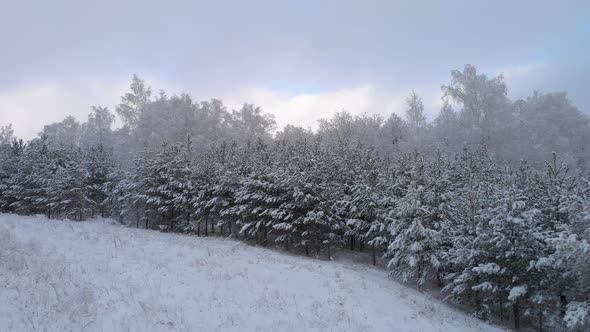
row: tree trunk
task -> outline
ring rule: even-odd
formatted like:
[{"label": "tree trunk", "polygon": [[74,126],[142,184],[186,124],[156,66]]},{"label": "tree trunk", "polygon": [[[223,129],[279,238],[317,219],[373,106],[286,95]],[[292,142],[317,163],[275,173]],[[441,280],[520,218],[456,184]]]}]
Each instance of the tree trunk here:
[{"label": "tree trunk", "polygon": [[266,247],[268,242],[268,231],[265,226],[265,228],[263,234],[264,238],[263,239],[263,246]]},{"label": "tree trunk", "polygon": [[517,329],[519,329],[520,325],[520,315],[519,300],[517,299],[513,305],[514,324],[514,328]]},{"label": "tree trunk", "polygon": [[204,217],[205,219],[205,226],[204,224],[205,234],[204,234],[207,238],[208,234],[208,216],[206,213]]},{"label": "tree trunk", "polygon": [[309,256],[309,249],[307,241],[305,244],[305,255],[308,256]]},{"label": "tree trunk", "polygon": [[564,317],[566,313],[567,305],[567,297],[562,292],[560,295],[560,304],[561,308],[560,313],[561,318],[565,318]]},{"label": "tree trunk", "polygon": [[[170,216],[169,221],[169,230],[167,231],[172,232],[173,230],[175,225],[174,218],[173,216]],[[163,212],[162,216],[165,221],[167,219],[164,213]]]},{"label": "tree trunk", "polygon": [[375,245],[370,246],[372,247],[372,263],[374,267],[376,264],[376,250]]},{"label": "tree trunk", "polygon": [[539,332],[542,332],[543,330],[543,312],[544,311],[540,310],[539,315]]},{"label": "tree trunk", "polygon": [[331,260],[332,256],[331,258],[331,247],[329,242],[328,241],[327,246],[328,260]]},{"label": "tree trunk", "polygon": [[475,291],[474,294],[474,299],[475,309],[479,314],[481,311],[481,301],[479,291]]},{"label": "tree trunk", "polygon": [[136,204],[136,227],[139,228],[139,206],[140,205]]}]

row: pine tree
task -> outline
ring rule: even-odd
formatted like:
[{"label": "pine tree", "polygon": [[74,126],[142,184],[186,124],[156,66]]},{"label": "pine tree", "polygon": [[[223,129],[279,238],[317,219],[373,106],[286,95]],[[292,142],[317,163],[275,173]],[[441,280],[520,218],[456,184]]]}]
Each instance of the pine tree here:
[{"label": "pine tree", "polygon": [[63,157],[54,170],[48,190],[50,195],[49,201],[54,211],[71,219],[82,221],[88,216],[92,216],[92,208],[97,203],[88,197],[88,188],[84,182],[84,172],[79,151],[60,151]]},{"label": "pine tree", "polygon": [[11,186],[16,179],[16,174],[18,174],[21,155],[25,147],[23,141],[12,137],[11,127],[9,125],[8,129],[4,128],[0,128],[0,211],[5,212],[9,212],[13,211],[12,204],[16,202],[16,198],[11,195]]},{"label": "pine tree", "polygon": [[333,155],[321,148],[321,141],[317,140],[311,144],[304,141],[299,141],[297,150],[301,151],[292,163],[298,167],[292,179],[294,190],[293,195],[288,201],[292,206],[291,210],[293,214],[292,223],[293,239],[298,246],[303,246],[306,255],[310,256],[310,250],[315,247],[318,256],[322,246],[326,247],[328,259],[331,259],[331,247],[339,242],[339,236],[343,235],[345,228],[345,223],[336,216],[333,208],[339,195],[335,181],[337,175],[339,171],[332,159]]},{"label": "pine tree", "polygon": [[537,255],[541,250],[542,244],[537,241],[534,234],[537,228],[540,217],[541,211],[535,208],[531,199],[532,187],[531,175],[526,165],[522,164],[517,172],[506,166],[500,176],[495,191],[495,201],[490,208],[492,218],[489,222],[488,232],[481,233],[482,244],[488,253],[487,259],[480,262],[478,266],[473,269],[480,283],[472,288],[482,292],[489,306],[499,303],[501,313],[504,306],[511,305],[513,314],[515,328],[519,328],[521,316],[533,289],[540,284],[539,275],[528,270],[530,260],[538,259]]},{"label": "pine tree", "polygon": [[570,195],[571,201],[568,210],[571,212],[578,210],[578,212],[573,219],[572,232],[566,236],[562,236],[554,242],[555,246],[555,252],[551,257],[554,264],[562,273],[561,277],[572,282],[570,285],[571,290],[570,297],[563,319],[566,327],[573,330],[578,329],[582,329],[590,324],[590,204],[590,183],[585,180],[578,183],[578,188]]},{"label": "pine tree", "polygon": [[12,202],[7,208],[17,213],[29,215],[34,214],[43,213],[51,217],[51,211],[47,205],[49,196],[47,190],[48,182],[51,177],[52,171],[50,167],[51,161],[50,153],[45,136],[32,141],[23,150],[17,161],[16,172],[12,174],[6,183],[5,199]]},{"label": "pine tree", "polygon": [[217,224],[221,231],[222,235],[226,229],[228,236],[233,236],[234,228],[234,224],[236,221],[236,215],[234,197],[239,185],[239,163],[240,155],[235,141],[229,147],[224,142],[220,147],[213,152],[216,157],[216,166],[214,170],[213,181],[214,184],[212,189],[211,198],[206,202],[213,219],[217,220]]},{"label": "pine tree", "polygon": [[213,200],[215,195],[214,191],[215,181],[214,183],[215,163],[213,154],[209,153],[203,157],[194,170],[195,193],[191,201],[195,214],[198,219],[197,223],[192,225],[191,228],[197,230],[197,234],[201,236],[201,223],[203,223],[205,236],[209,236],[209,226],[211,227],[211,231],[214,232],[215,223],[212,219],[216,207]]},{"label": "pine tree", "polygon": [[268,244],[268,239],[274,228],[274,224],[277,220],[281,220],[289,214],[288,211],[284,210],[281,206],[286,196],[284,190],[280,185],[280,180],[283,176],[284,170],[277,166],[274,161],[274,154],[276,151],[270,149],[259,140],[256,147],[257,159],[254,165],[252,172],[241,181],[240,187],[236,193],[235,201],[239,206],[241,233],[249,237],[255,238],[257,242],[265,246]]},{"label": "pine tree", "polygon": [[538,258],[530,261],[529,270],[542,274],[541,286],[536,289],[533,300],[538,306],[542,307],[550,322],[555,321],[561,324],[568,311],[569,304],[572,298],[579,298],[579,290],[576,286],[576,274],[571,272],[569,262],[565,263],[564,258],[569,254],[564,254],[564,250],[572,240],[585,233],[578,226],[585,224],[581,221],[587,206],[587,198],[582,194],[576,179],[568,175],[568,167],[561,163],[557,163],[557,156],[554,152],[552,162],[546,164],[547,173],[543,176],[537,176],[535,181],[536,191],[535,203],[542,213],[540,223],[535,232],[535,237],[546,244],[538,252]]},{"label": "pine tree", "polygon": [[149,150],[146,145],[143,150],[138,155],[134,162],[133,168],[129,171],[125,173],[124,177],[120,180],[116,186],[115,192],[119,193],[117,200],[120,210],[120,220],[129,218],[134,225],[138,228],[143,224],[145,228],[149,228],[149,220],[147,216],[147,207],[146,203],[147,197],[147,183],[148,171],[150,163],[149,154]]},{"label": "pine tree", "polygon": [[447,297],[462,302],[472,301],[474,309],[474,315],[484,318],[489,315],[489,308],[484,308],[482,295],[480,290],[473,287],[480,285],[480,279],[474,268],[487,261],[489,254],[485,249],[484,240],[489,228],[489,222],[492,217],[490,207],[494,198],[495,166],[484,148],[473,151],[466,149],[459,158],[458,180],[462,185],[455,194],[449,216],[452,222],[451,226],[446,232],[453,246],[444,253],[444,265],[451,267],[445,277],[449,282],[443,289],[451,294]]},{"label": "pine tree", "polygon": [[111,175],[114,170],[114,162],[112,158],[112,154],[108,151],[106,151],[103,145],[100,145],[92,147],[84,153],[83,157],[84,179],[84,185],[88,193],[88,197],[93,203],[93,214],[99,213],[101,217],[109,216],[109,203],[107,199],[109,195],[109,182]]},{"label": "pine tree", "polygon": [[417,285],[422,285],[428,280],[437,276],[441,265],[438,249],[442,242],[440,224],[437,207],[429,204],[433,201],[432,194],[424,172],[424,161],[422,157],[416,154],[414,158],[414,164],[410,174],[409,184],[406,189],[404,194],[396,204],[395,215],[395,221],[390,224],[389,231],[393,239],[388,248],[387,255],[391,258],[388,265],[394,267],[393,273],[401,275],[405,281],[409,278],[417,277]]},{"label": "pine tree", "polygon": [[444,232],[453,226],[451,226],[452,201],[455,188],[452,178],[452,163],[444,157],[443,151],[437,151],[432,159],[426,164],[425,181],[427,189],[424,197],[427,208],[427,213],[428,227],[436,232],[437,244],[432,254],[431,260],[432,266],[432,273],[436,275],[438,286],[442,287],[445,267],[444,262],[444,253],[453,246]]},{"label": "pine tree", "polygon": [[170,170],[170,186],[173,193],[173,204],[176,216],[175,222],[181,229],[186,230],[191,223],[194,214],[193,199],[197,195],[194,178],[194,164],[191,137],[187,136],[186,143],[179,146],[180,151],[177,155]]},{"label": "pine tree", "polygon": [[175,178],[179,156],[182,150],[182,145],[178,144],[170,145],[164,144],[154,159],[149,162],[146,169],[145,182],[146,204],[146,212],[153,222],[162,229],[170,231],[175,229],[177,220],[178,212],[175,208],[175,191],[179,186],[174,185],[176,181],[182,181],[182,179]]}]

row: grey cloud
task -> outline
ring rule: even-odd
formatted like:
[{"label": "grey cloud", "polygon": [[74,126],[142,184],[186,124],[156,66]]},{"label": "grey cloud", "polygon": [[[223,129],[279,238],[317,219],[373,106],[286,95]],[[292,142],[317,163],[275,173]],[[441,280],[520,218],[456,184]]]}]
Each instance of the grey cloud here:
[{"label": "grey cloud", "polygon": [[[334,90],[371,83],[382,89],[416,88],[428,90],[448,81],[450,70],[471,63],[479,66],[482,71],[493,73],[499,68],[534,62],[537,54],[560,48],[556,41],[570,35],[570,44],[588,44],[585,35],[576,33],[588,19],[590,4],[586,1],[549,2],[540,4],[536,1],[417,1],[410,3],[403,1],[293,1],[289,2],[263,1],[225,1],[211,2],[189,1],[118,1],[110,0],[90,2],[56,0],[52,1],[12,1],[4,4],[0,17],[0,38],[3,50],[0,54],[0,92],[19,85],[43,82],[72,84],[85,78],[116,81],[133,73],[156,78],[164,83],[192,94],[216,96],[244,86],[268,86],[275,82],[286,82],[296,91],[301,83],[322,90]],[[561,80],[563,89],[571,90],[571,96],[582,109],[588,109],[588,100],[573,84],[585,79],[576,68],[587,72],[589,59],[583,54],[573,54],[550,64],[556,70],[544,80],[543,90],[555,87],[554,82]],[[562,76],[567,63],[572,69],[567,71],[577,80]]]}]

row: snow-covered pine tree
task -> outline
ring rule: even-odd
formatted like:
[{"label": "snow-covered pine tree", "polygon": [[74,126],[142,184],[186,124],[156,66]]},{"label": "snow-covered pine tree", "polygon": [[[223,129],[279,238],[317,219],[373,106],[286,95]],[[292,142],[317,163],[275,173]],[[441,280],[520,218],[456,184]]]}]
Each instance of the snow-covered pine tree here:
[{"label": "snow-covered pine tree", "polygon": [[361,165],[363,161],[362,152],[364,148],[362,144],[358,143],[354,148],[347,138],[338,141],[340,142],[334,147],[328,147],[328,153],[333,162],[334,170],[328,173],[333,172],[330,184],[332,188],[334,196],[337,197],[332,207],[332,212],[335,219],[339,224],[345,225],[344,234],[352,251],[358,242],[358,248],[361,252],[363,248],[363,237],[368,229],[368,225],[363,224],[364,220],[358,220],[353,217],[356,212],[357,207],[353,204],[353,195],[356,189],[357,195],[359,199],[362,192],[362,187],[356,187],[358,179],[361,177]]},{"label": "snow-covered pine tree", "polygon": [[[411,155],[402,155],[396,162],[388,164],[382,172],[380,177],[378,177],[379,199],[377,202],[378,210],[375,218],[370,225],[369,229],[365,235],[369,244],[375,248],[381,248],[384,252],[383,258],[388,258],[387,248],[393,240],[390,230],[393,225],[397,220],[396,215],[397,203],[405,194],[410,181],[410,172],[413,161]],[[374,257],[374,264],[376,260]]]},{"label": "snow-covered pine tree", "polygon": [[191,137],[187,136],[186,142],[179,146],[179,152],[174,159],[170,168],[170,189],[173,194],[173,204],[176,217],[175,224],[178,225],[179,229],[186,230],[191,224],[194,214],[193,199],[197,194],[197,190],[194,179],[194,168],[193,149]]},{"label": "snow-covered pine tree", "polygon": [[556,251],[551,258],[557,268],[562,271],[562,277],[573,282],[570,286],[572,290],[571,296],[567,305],[565,314],[563,317],[563,322],[567,328],[574,330],[579,329],[581,330],[590,325],[590,183],[583,178],[578,184],[577,190],[570,197],[572,199],[571,206],[567,209],[571,212],[578,210],[573,220],[572,233],[566,236],[562,236],[554,242]]},{"label": "snow-covered pine tree", "polygon": [[304,153],[305,149],[302,152],[297,149],[303,146],[294,144],[284,139],[276,142],[274,157],[274,161],[272,165],[273,171],[273,181],[275,189],[272,194],[276,196],[277,205],[272,206],[268,212],[274,215],[274,221],[272,225],[272,232],[274,236],[274,241],[278,243],[282,243],[288,251],[293,241],[294,225],[294,219],[299,216],[301,211],[298,198],[303,198],[297,193],[298,185],[297,179],[301,173],[299,168],[300,162],[296,157],[304,157],[299,153]]},{"label": "snow-covered pine tree", "polygon": [[444,252],[444,264],[449,270],[445,277],[449,282],[442,290],[451,293],[446,299],[453,299],[460,302],[470,302],[474,308],[474,315],[480,317],[488,316],[489,310],[483,307],[483,301],[481,291],[473,287],[480,284],[480,278],[473,270],[481,263],[487,261],[488,257],[483,241],[489,231],[489,222],[492,217],[490,213],[490,205],[493,200],[493,186],[497,181],[495,177],[495,165],[484,147],[473,151],[466,148],[460,156],[458,162],[456,179],[462,183],[453,196],[453,203],[449,213],[452,222],[445,232],[453,246]]},{"label": "snow-covered pine tree", "polygon": [[438,206],[431,205],[435,200],[430,190],[435,189],[426,182],[424,159],[416,153],[414,157],[414,163],[410,175],[409,183],[404,194],[396,203],[395,216],[395,221],[390,224],[389,231],[393,239],[387,249],[387,254],[390,258],[388,266],[393,267],[393,273],[402,276],[404,280],[415,277],[419,286],[423,284],[428,280],[436,277],[441,266],[438,250],[442,242],[440,224],[438,217]]},{"label": "snow-covered pine tree", "polygon": [[93,208],[93,214],[98,213],[102,218],[110,215],[108,198],[109,194],[109,187],[112,174],[114,171],[114,163],[111,152],[106,150],[102,144],[91,147],[83,153],[84,185],[88,193],[88,198],[94,202]]},{"label": "snow-covered pine tree", "polygon": [[176,189],[180,190],[179,186],[174,183],[180,184],[183,180],[178,178],[179,174],[178,171],[184,167],[179,166],[179,156],[181,155],[183,148],[182,144],[175,144],[171,145],[164,143],[154,159],[151,159],[146,170],[147,171],[145,180],[146,188],[146,211],[153,222],[157,224],[161,229],[171,231],[177,228],[176,222],[179,214],[175,207],[175,195],[178,193]]},{"label": "snow-covered pine tree", "polygon": [[287,193],[291,195],[284,204],[292,216],[287,222],[279,223],[274,227],[281,227],[286,235],[290,229],[292,242],[297,246],[302,246],[306,255],[310,255],[311,250],[315,248],[316,256],[325,246],[329,260],[331,256],[331,247],[339,242],[339,236],[343,234],[345,225],[334,217],[332,208],[337,196],[335,181],[338,169],[333,162],[332,155],[322,148],[320,138],[311,143],[300,139],[296,144],[295,152],[291,164],[293,166]]},{"label": "snow-covered pine tree", "polygon": [[146,212],[147,208],[146,204],[147,196],[147,186],[148,170],[150,163],[149,156],[150,152],[147,146],[144,146],[143,150],[139,152],[137,157],[134,161],[133,166],[130,171],[123,173],[123,177],[117,184],[114,190],[114,195],[118,194],[116,199],[120,210],[119,215],[121,220],[127,219],[138,228],[143,224],[145,228],[149,228],[149,220]]},{"label": "snow-covered pine tree", "polygon": [[10,178],[6,182],[6,189],[3,195],[8,202],[11,202],[8,208],[16,213],[28,215],[41,213],[46,214],[51,218],[51,211],[47,205],[49,196],[47,190],[48,182],[51,176],[51,170],[50,166],[51,162],[50,152],[48,147],[46,138],[43,136],[40,138],[34,139],[26,145],[22,153],[17,160],[16,172],[11,174]]},{"label": "snow-covered pine tree", "polygon": [[47,199],[48,205],[53,214],[64,216],[70,219],[81,221],[87,217],[92,215],[92,208],[97,203],[91,199],[88,194],[89,187],[85,186],[85,174],[82,162],[81,152],[77,150],[73,150],[63,147],[59,147],[52,150],[51,176],[47,184],[47,191],[49,195]]},{"label": "snow-covered pine tree", "polygon": [[240,232],[249,237],[255,238],[257,242],[265,246],[268,244],[269,235],[274,228],[274,224],[277,220],[281,220],[287,216],[288,212],[280,207],[286,197],[284,188],[281,188],[279,179],[283,177],[285,172],[278,164],[275,159],[276,149],[271,149],[259,139],[254,152],[256,156],[253,168],[249,175],[242,179],[240,187],[236,192],[235,201],[239,208],[241,231]]},{"label": "snow-covered pine tree", "polygon": [[255,150],[248,140],[246,145],[240,146],[234,142],[230,145],[229,153],[226,158],[227,162],[223,166],[224,171],[218,170],[222,172],[217,179],[214,189],[214,193],[210,202],[212,211],[219,215],[223,223],[227,223],[233,235],[243,234],[241,231],[242,205],[236,201],[242,187],[243,180],[253,172],[254,166],[254,162],[257,157]]},{"label": "snow-covered pine tree", "polygon": [[5,212],[10,212],[13,210],[10,206],[15,202],[15,198],[10,195],[11,179],[15,181],[14,175],[18,173],[18,166],[21,155],[25,147],[24,142],[15,138],[14,139],[12,127],[10,125],[0,128],[0,211]]},{"label": "snow-covered pine tree", "polygon": [[425,197],[425,203],[428,207],[428,227],[437,232],[437,246],[432,253],[431,260],[433,271],[436,271],[436,277],[439,288],[443,286],[444,272],[445,268],[444,259],[446,252],[452,245],[449,239],[446,235],[445,231],[451,227],[452,220],[451,219],[453,195],[456,188],[453,182],[451,173],[453,169],[451,161],[445,157],[445,153],[439,150],[434,155],[426,164],[425,178],[427,189]]},{"label": "snow-covered pine tree", "polygon": [[[354,237],[359,240],[362,247],[373,238],[368,237],[369,230],[377,218],[380,208],[379,204],[384,202],[381,199],[382,192],[378,182],[381,170],[381,161],[374,150],[371,148],[364,150],[360,150],[361,157],[353,184],[351,186],[350,205],[347,209],[349,215],[346,223],[349,228],[347,234]],[[369,244],[371,247],[373,264],[376,264],[376,248],[374,244]]]},{"label": "snow-covered pine tree", "polygon": [[[552,161],[546,164],[547,171],[544,176],[537,176],[535,182],[537,194],[535,198],[537,207],[542,211],[540,223],[535,232],[535,237],[544,242],[545,246],[537,254],[538,258],[530,261],[529,270],[538,273],[542,276],[541,283],[542,287],[538,287],[533,295],[533,299],[537,306],[542,306],[549,323],[562,324],[568,311],[570,301],[574,298],[580,298],[577,286],[576,274],[569,264],[564,258],[570,256],[566,251],[574,250],[569,246],[575,239],[584,234],[584,222],[581,222],[587,208],[587,197],[580,188],[576,178],[569,176],[567,166],[557,161],[557,154],[553,153]],[[575,325],[572,320],[568,324]]]},{"label": "snow-covered pine tree", "polygon": [[376,180],[375,192],[374,195],[376,208],[374,217],[370,223],[368,229],[364,235],[367,242],[372,247],[372,264],[377,265],[377,252],[381,252],[385,250],[391,241],[391,235],[388,231],[391,223],[395,221],[395,210],[397,199],[395,195],[396,190],[395,185],[395,169],[392,167],[383,167]]},{"label": "snow-covered pine tree", "polygon": [[201,225],[203,225],[203,232],[205,236],[209,236],[209,227],[211,227],[211,231],[214,232],[215,223],[212,219],[216,206],[212,200],[214,199],[214,189],[216,178],[214,177],[216,164],[214,154],[210,152],[200,157],[193,170],[192,178],[194,182],[194,194],[191,201],[197,220],[191,223],[189,227],[192,231],[196,231],[197,235],[201,235]]},{"label": "snow-covered pine tree", "polygon": [[108,175],[106,184],[105,182],[105,191],[106,197],[103,203],[107,208],[110,217],[118,220],[121,224],[125,224],[126,206],[124,199],[127,183],[129,180],[126,173],[117,165]]},{"label": "snow-covered pine tree", "polygon": [[506,165],[499,175],[495,188],[494,198],[495,202],[490,205],[490,212],[492,217],[485,232],[480,233],[481,242],[487,254],[473,270],[479,282],[473,289],[481,292],[485,302],[491,309],[497,305],[502,317],[504,312],[504,307],[511,306],[515,329],[520,327],[520,319],[523,313],[532,314],[527,310],[528,302],[531,292],[541,284],[540,275],[529,270],[529,262],[538,258],[537,254],[542,251],[544,244],[536,238],[535,233],[538,228],[541,211],[535,207],[531,198],[534,194],[531,173],[523,162],[516,172]]},{"label": "snow-covered pine tree", "polygon": [[210,198],[206,203],[212,216],[212,219],[216,221],[222,235],[226,232],[228,236],[233,236],[234,232],[234,224],[236,220],[234,197],[236,190],[238,189],[240,176],[239,171],[240,154],[236,143],[226,144],[224,141],[220,146],[215,148],[213,152],[216,162],[216,166],[213,171],[213,186]]}]

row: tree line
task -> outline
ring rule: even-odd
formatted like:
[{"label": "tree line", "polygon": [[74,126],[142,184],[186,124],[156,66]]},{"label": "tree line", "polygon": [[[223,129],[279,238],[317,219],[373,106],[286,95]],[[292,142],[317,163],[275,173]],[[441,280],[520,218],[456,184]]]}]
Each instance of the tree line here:
[{"label": "tree line", "polygon": [[45,127],[39,137],[26,143],[15,138],[10,125],[0,129],[0,208],[5,212],[80,220],[97,215],[114,218],[131,226],[207,236],[213,233],[244,239],[264,246],[273,244],[310,256],[331,258],[334,247],[371,252],[373,265],[383,256],[392,273],[421,287],[427,284],[440,287],[449,300],[468,304],[481,319],[511,319],[517,329],[524,319],[540,327],[580,329],[590,324],[590,184],[586,178],[587,144],[590,140],[588,120],[560,93],[543,94],[536,92],[529,99],[510,102],[501,76],[489,79],[468,65],[463,71],[453,71],[451,83],[442,87],[446,98],[442,111],[431,124],[426,119],[421,98],[413,91],[407,99],[406,120],[392,114],[386,121],[378,116],[354,116],[343,112],[320,122],[317,132],[289,125],[273,135],[274,117],[247,103],[238,111],[228,111],[220,101],[195,102],[187,95],[169,97],[162,91],[156,99],[143,81],[135,76],[129,90],[115,110],[125,125],[113,131],[114,115],[105,107],[94,107],[87,121],[81,124],[71,117]]}]

